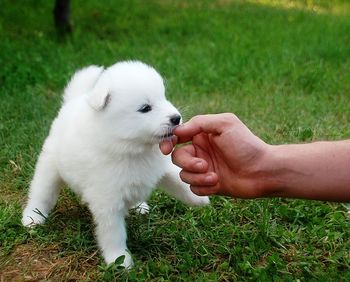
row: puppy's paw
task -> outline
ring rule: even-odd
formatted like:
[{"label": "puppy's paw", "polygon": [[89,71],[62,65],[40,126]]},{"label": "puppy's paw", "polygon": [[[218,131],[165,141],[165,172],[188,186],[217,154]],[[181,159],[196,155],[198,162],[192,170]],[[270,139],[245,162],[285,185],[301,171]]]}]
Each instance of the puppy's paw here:
[{"label": "puppy's paw", "polygon": [[130,255],[127,250],[126,251],[116,252],[115,252],[105,255],[105,261],[108,265],[109,264],[116,262],[118,263],[121,258],[124,257],[123,262],[119,264],[122,266],[126,269],[130,269],[132,268],[134,264],[132,259]]},{"label": "puppy's paw", "polygon": [[210,201],[208,196],[194,196],[191,202],[191,205],[196,206],[202,206],[207,205],[211,202]]},{"label": "puppy's paw", "polygon": [[27,227],[33,227],[36,225],[44,223],[47,217],[47,214],[42,213],[39,209],[27,207],[23,212],[22,219],[22,224]]},{"label": "puppy's paw", "polygon": [[138,204],[134,207],[137,213],[142,214],[148,214],[149,212],[150,207],[149,206],[146,202],[142,202]]}]

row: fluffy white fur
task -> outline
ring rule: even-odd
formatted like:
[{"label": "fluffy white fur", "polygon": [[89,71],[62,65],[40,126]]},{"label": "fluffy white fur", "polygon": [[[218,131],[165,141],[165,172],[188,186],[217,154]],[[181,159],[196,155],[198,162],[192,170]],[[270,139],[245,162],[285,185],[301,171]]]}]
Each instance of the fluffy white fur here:
[{"label": "fluffy white fur", "polygon": [[209,202],[208,198],[196,196],[179,178],[179,169],[171,163],[170,158],[161,154],[158,145],[161,140],[168,137],[175,125],[179,122],[180,116],[176,108],[166,99],[163,79],[154,69],[140,62],[119,62],[106,69],[96,66],[91,66],[78,71],[71,80],[65,90],[63,105],[52,125],[49,135],[45,141],[37,163],[34,176],[30,188],[28,202],[23,212],[22,223],[26,226],[33,226],[44,222],[57,200],[61,182],[67,183],[72,190],[79,194],[92,213],[96,226],[96,235],[100,249],[106,262],[110,263],[120,256],[125,254],[124,267],[132,266],[132,259],[127,249],[126,242],[127,237],[124,220],[129,208],[139,205],[140,212],[145,212],[149,208],[145,202],[155,186],[159,185],[169,194],[190,205],[203,205]]}]

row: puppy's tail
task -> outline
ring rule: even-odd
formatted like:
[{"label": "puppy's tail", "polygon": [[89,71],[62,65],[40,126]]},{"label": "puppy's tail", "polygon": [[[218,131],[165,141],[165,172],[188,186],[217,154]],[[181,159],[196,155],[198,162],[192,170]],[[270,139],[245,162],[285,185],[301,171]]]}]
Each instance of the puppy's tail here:
[{"label": "puppy's tail", "polygon": [[84,95],[90,91],[93,87],[102,73],[105,68],[93,65],[88,67],[87,67],[80,70],[75,73],[66,87],[64,91],[63,100],[63,104],[79,96]]}]

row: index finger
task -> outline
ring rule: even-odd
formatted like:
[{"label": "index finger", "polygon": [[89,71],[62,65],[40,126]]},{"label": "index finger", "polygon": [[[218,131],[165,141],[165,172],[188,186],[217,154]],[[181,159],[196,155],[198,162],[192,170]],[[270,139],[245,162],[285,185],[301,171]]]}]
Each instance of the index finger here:
[{"label": "index finger", "polygon": [[228,113],[222,113],[224,114],[219,114],[199,115],[192,118],[187,122],[175,128],[173,132],[178,138],[178,143],[185,143],[191,141],[196,134],[203,133],[220,135],[226,127],[230,125],[238,119],[234,114]]}]

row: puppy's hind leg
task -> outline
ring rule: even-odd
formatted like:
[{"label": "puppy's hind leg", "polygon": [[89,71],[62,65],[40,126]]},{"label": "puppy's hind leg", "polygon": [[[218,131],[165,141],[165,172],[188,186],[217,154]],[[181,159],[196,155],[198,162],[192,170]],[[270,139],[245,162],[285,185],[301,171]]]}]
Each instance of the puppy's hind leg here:
[{"label": "puppy's hind leg", "polygon": [[166,193],[191,206],[200,206],[204,205],[209,204],[209,198],[206,196],[198,196],[193,193],[190,189],[189,185],[185,183],[181,180],[179,174],[181,169],[176,166],[171,164],[166,174],[164,175],[159,184],[160,186]]},{"label": "puppy's hind leg", "polygon": [[61,180],[53,159],[51,155],[48,152],[42,151],[39,157],[35,170],[34,176],[30,186],[29,195],[27,204],[23,212],[22,219],[22,224],[25,226],[32,226],[43,223],[51,210],[57,202]]}]

